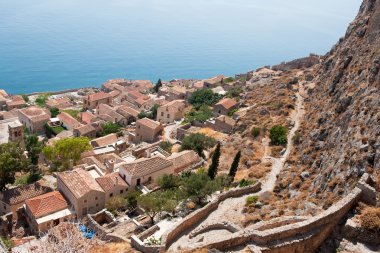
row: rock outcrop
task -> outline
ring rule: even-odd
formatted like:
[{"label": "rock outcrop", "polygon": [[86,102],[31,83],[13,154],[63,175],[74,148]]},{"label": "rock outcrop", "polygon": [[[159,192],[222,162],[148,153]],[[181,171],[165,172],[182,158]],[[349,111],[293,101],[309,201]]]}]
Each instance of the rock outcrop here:
[{"label": "rock outcrop", "polygon": [[[306,115],[300,130],[301,138],[300,144],[298,144],[289,163],[292,168],[283,172],[278,183],[277,192],[282,196],[286,196],[290,188],[297,191],[307,192],[309,198],[316,199],[320,207],[327,208],[338,199],[346,195],[365,172],[376,174],[380,172],[380,43],[380,0],[364,0],[356,19],[351,23],[344,37],[323,57],[321,62],[317,67],[314,81],[315,85],[308,90],[308,98],[305,99]],[[310,176],[306,179],[299,178],[299,183],[294,187],[295,172],[302,172],[307,172]],[[307,203],[304,198],[300,203]]]}]

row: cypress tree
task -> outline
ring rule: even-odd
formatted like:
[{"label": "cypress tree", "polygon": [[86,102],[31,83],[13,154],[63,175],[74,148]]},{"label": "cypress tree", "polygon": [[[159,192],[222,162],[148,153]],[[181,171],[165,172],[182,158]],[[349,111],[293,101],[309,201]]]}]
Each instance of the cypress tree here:
[{"label": "cypress tree", "polygon": [[161,79],[159,79],[154,87],[155,94],[156,92],[157,94],[160,88],[161,86],[162,88],[162,83]]},{"label": "cypress tree", "polygon": [[239,164],[241,155],[241,151],[239,150],[236,154],[232,163],[229,171],[229,175],[232,179],[233,181],[236,174]]},{"label": "cypress tree", "polygon": [[214,180],[217,174],[219,164],[219,160],[221,153],[220,147],[220,143],[218,143],[214,153],[212,157],[212,162],[210,166],[209,167],[208,172],[208,176],[213,180]]}]

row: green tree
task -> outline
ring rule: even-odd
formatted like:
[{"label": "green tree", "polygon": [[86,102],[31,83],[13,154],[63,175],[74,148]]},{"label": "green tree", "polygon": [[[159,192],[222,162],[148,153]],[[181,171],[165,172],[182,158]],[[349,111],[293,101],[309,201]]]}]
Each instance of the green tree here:
[{"label": "green tree", "polygon": [[287,142],[287,133],[288,131],[286,127],[285,126],[277,125],[275,126],[274,126],[270,129],[270,133],[269,138],[270,136],[271,142],[275,145],[279,145],[286,144]]},{"label": "green tree", "polygon": [[226,97],[231,98],[239,98],[241,93],[244,91],[242,89],[238,87],[235,87],[231,89],[226,93]]},{"label": "green tree", "polygon": [[120,196],[116,196],[111,198],[106,202],[105,206],[107,209],[109,211],[114,214],[116,214],[118,211],[122,211],[126,209],[128,203],[127,199],[124,198]]},{"label": "green tree", "polygon": [[128,192],[126,197],[127,201],[127,205],[128,207],[133,209],[137,207],[138,203],[138,197],[140,196],[140,192],[136,191],[133,190]]},{"label": "green tree", "polygon": [[153,105],[151,109],[148,111],[142,111],[138,114],[138,118],[140,119],[145,118],[147,118],[155,120],[157,116],[157,111],[159,107],[159,106],[160,105],[157,104]]},{"label": "green tree", "polygon": [[35,135],[27,135],[25,139],[25,146],[28,153],[29,158],[32,164],[37,165],[38,163],[39,156],[44,146],[44,143],[38,140],[38,137]]},{"label": "green tree", "polygon": [[214,152],[212,157],[212,161],[208,169],[208,175],[210,178],[210,179],[214,180],[217,174],[218,169],[219,165],[219,161],[221,153],[221,147],[220,143],[218,143],[216,148]]},{"label": "green tree", "polygon": [[58,108],[54,107],[52,108],[50,108],[51,117],[53,118],[57,117],[57,116],[59,113],[60,112]]},{"label": "green tree", "polygon": [[103,132],[102,130],[101,135],[102,136],[103,136],[114,133],[120,134],[120,132],[121,126],[119,124],[111,122],[108,122],[102,125]]},{"label": "green tree", "polygon": [[91,145],[89,143],[89,139],[85,137],[77,137],[75,138],[64,138],[54,143],[53,146],[46,146],[42,151],[46,158],[54,164],[61,165],[63,170],[69,169],[71,162],[75,165],[80,158],[83,152],[88,151],[92,149]]},{"label": "green tree", "polygon": [[205,105],[201,105],[197,110],[196,108],[192,108],[192,110],[186,114],[185,119],[186,122],[192,122],[194,121],[205,122],[210,118],[212,117],[212,112],[209,106]]},{"label": "green tree", "polygon": [[160,78],[155,85],[153,89],[155,93],[158,93],[159,90],[162,86],[162,82]]},{"label": "green tree", "polygon": [[213,193],[221,188],[220,181],[218,180],[211,180],[209,176],[205,173],[203,172],[199,172],[201,173],[192,173],[187,177],[183,178],[183,189],[187,197],[191,198],[194,201],[199,204],[203,204],[207,197]]},{"label": "green tree", "polygon": [[168,196],[168,193],[157,192],[153,192],[151,193],[139,196],[138,200],[138,204],[146,213],[150,218],[151,220],[151,224],[154,224],[154,219],[156,215],[164,211],[171,212],[172,212],[175,207],[177,203],[176,202],[172,197],[173,196]]},{"label": "green tree", "polygon": [[168,141],[162,141],[161,143],[160,141],[159,147],[167,152],[171,154],[172,152],[172,150],[173,144],[172,144]]},{"label": "green tree", "polygon": [[23,94],[22,97],[27,104],[29,101],[29,97],[27,95]]},{"label": "green tree", "polygon": [[179,176],[172,174],[165,174],[161,176],[157,179],[157,182],[159,186],[160,186],[162,190],[171,190],[175,189],[179,187],[181,182]]},{"label": "green tree", "polygon": [[41,93],[43,94],[39,94],[35,101],[36,104],[41,107],[44,107],[46,103],[46,101],[50,95],[51,94],[45,93]]},{"label": "green tree", "polygon": [[13,184],[15,181],[15,176],[16,172],[19,172],[26,169],[28,165],[28,161],[24,155],[24,149],[17,143],[7,143],[5,144],[0,144],[0,191],[3,191],[6,187],[7,184]]},{"label": "green tree", "polygon": [[219,101],[222,97],[221,95],[215,93],[210,89],[202,89],[195,91],[190,97],[187,101],[195,107],[198,108],[203,105],[207,105],[209,106],[213,105]]},{"label": "green tree", "polygon": [[229,175],[232,179],[233,180],[234,180],[239,164],[241,156],[241,151],[239,150],[236,154],[229,170]]},{"label": "green tree", "polygon": [[216,145],[216,140],[213,138],[200,133],[193,133],[191,134],[186,136],[183,140],[181,146],[181,150],[193,150],[198,153],[199,156],[204,157],[203,151]]}]

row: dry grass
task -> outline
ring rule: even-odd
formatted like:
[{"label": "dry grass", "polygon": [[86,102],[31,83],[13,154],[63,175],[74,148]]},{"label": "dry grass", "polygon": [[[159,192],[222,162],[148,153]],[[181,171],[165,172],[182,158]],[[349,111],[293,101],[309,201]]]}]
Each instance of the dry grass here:
[{"label": "dry grass", "polygon": [[93,248],[88,252],[90,253],[135,253],[140,252],[134,249],[133,249],[129,243],[111,243],[107,244]]},{"label": "dry grass", "polygon": [[379,232],[380,232],[380,207],[371,207],[367,206],[365,207],[364,207],[359,216],[359,219],[362,226],[367,229],[372,230]]}]

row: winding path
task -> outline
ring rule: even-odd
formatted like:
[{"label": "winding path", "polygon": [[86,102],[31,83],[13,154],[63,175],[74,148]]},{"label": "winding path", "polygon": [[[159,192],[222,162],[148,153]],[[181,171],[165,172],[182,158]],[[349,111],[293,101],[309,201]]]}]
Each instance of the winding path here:
[{"label": "winding path", "polygon": [[[293,147],[292,138],[300,126],[300,122],[304,113],[303,100],[304,89],[303,84],[299,83],[299,90],[296,95],[297,97],[296,107],[291,117],[293,124],[292,128],[288,134],[288,142],[285,153],[279,158],[275,158],[268,156],[264,157],[262,161],[269,160],[272,162],[272,170],[263,181],[262,186],[262,190],[254,195],[267,191],[273,191],[278,174],[280,173],[286,161],[290,154]],[[220,203],[217,209],[206,217],[203,221],[198,224],[194,229],[206,224],[213,224],[218,222],[227,221],[236,226],[241,227],[240,223],[242,209],[244,208],[245,200],[248,195],[245,195],[237,198],[230,198]],[[172,244],[168,250],[168,252],[178,252],[178,250],[187,248],[191,245],[196,245],[201,239],[203,244],[207,244],[213,242],[214,238],[225,235],[232,232],[224,230],[213,230],[193,238],[189,238],[190,230],[181,236]],[[269,145],[269,140],[264,138],[263,143],[265,145]]]}]

